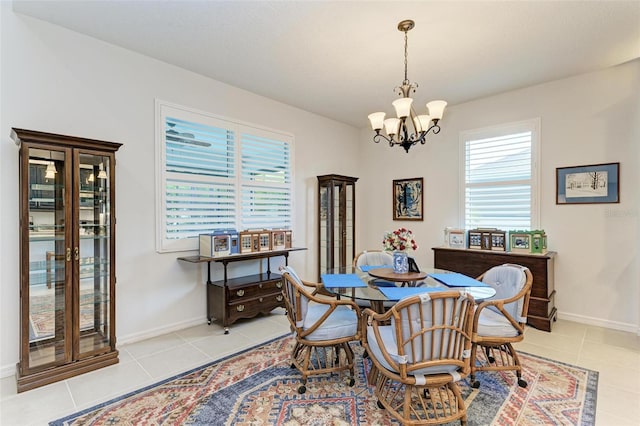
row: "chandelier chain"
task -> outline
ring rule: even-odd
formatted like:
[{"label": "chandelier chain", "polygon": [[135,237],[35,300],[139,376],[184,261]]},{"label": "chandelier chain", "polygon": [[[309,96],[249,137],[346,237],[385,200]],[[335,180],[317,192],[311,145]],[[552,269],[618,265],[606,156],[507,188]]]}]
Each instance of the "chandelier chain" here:
[{"label": "chandelier chain", "polygon": [[408,65],[408,31],[404,31],[405,44],[404,51],[404,79],[405,82],[408,82],[408,75],[407,71]]}]

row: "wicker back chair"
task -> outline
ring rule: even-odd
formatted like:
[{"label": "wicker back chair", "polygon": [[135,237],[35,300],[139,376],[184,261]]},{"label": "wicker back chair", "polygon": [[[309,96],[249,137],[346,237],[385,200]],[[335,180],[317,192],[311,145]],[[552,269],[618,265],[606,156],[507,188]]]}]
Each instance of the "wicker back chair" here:
[{"label": "wicker back chair", "polygon": [[532,275],[528,268],[513,264],[506,264],[489,269],[477,279],[491,286],[496,290],[496,295],[479,304],[475,312],[473,324],[472,347],[471,382],[473,388],[477,388],[481,385],[475,378],[475,372],[480,371],[494,371],[515,370],[519,386],[526,387],[527,383],[522,377],[522,368],[517,354],[512,344],[523,340],[533,279]]},{"label": "wicker back chair", "polygon": [[351,375],[348,383],[351,387],[355,383],[354,360],[354,354],[348,342],[360,340],[360,309],[353,301],[329,299],[315,295],[316,291],[322,285],[302,281],[291,267],[282,267],[284,285],[282,289],[288,318],[296,339],[296,343],[292,352],[292,366],[298,369],[302,375],[302,385],[297,389],[300,394],[306,392],[307,376],[350,370]]},{"label": "wicker back chair", "polygon": [[374,385],[379,408],[384,408],[394,417],[405,425],[425,425],[446,423],[458,419],[466,425],[466,407],[456,382],[469,374],[470,366],[471,332],[474,304],[472,296],[458,291],[444,291],[416,295],[403,299],[383,314],[379,314],[370,309],[363,310],[362,331],[363,344],[372,362],[372,367],[368,379],[369,385]]},{"label": "wicker back chair", "polygon": [[353,266],[354,268],[365,265],[370,266],[381,266],[383,265],[391,267],[393,264],[393,255],[388,252],[380,250],[366,250],[357,254],[353,260]]}]

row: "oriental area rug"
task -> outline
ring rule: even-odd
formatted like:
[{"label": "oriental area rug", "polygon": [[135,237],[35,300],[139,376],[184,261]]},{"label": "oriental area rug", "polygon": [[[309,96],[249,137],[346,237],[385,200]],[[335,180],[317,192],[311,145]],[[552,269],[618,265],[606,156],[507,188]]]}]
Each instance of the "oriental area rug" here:
[{"label": "oriental area rug", "polygon": [[[336,374],[313,376],[308,379],[306,394],[296,392],[301,383],[301,377],[297,370],[291,368],[290,358],[294,340],[291,336],[285,336],[262,345],[192,370],[156,384],[50,423],[51,426],[70,425],[303,425],[393,425],[400,424],[376,404],[373,388],[367,386],[366,377],[370,367],[370,359],[362,357],[363,350],[360,345],[354,345],[357,359],[355,385],[349,388],[347,377]],[[459,384],[467,405],[469,426],[490,425],[594,425],[598,372],[522,353],[520,357],[524,368],[523,377],[528,383],[528,388],[519,388],[514,372],[479,372],[477,378],[482,382],[479,389],[471,389],[467,380],[461,380]]]}]

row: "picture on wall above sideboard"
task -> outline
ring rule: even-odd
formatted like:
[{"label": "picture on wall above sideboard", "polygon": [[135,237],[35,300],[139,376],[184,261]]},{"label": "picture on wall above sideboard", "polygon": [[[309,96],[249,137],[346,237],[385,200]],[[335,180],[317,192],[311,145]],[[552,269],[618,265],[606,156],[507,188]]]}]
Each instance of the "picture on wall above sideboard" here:
[{"label": "picture on wall above sideboard", "polygon": [[570,167],[562,167],[556,169],[556,204],[582,204],[605,203],[619,203],[619,167],[620,163],[608,163],[606,164],[600,164]]}]

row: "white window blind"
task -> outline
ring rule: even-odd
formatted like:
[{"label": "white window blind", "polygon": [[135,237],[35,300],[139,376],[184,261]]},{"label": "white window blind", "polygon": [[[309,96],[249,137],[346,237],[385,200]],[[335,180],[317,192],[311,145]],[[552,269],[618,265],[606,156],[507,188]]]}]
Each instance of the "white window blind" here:
[{"label": "white window blind", "polygon": [[255,129],[253,133],[241,133],[241,167],[242,171],[241,182],[241,207],[243,222],[246,228],[291,228],[291,193],[290,189],[291,179],[290,148],[288,143],[262,135],[257,135]]},{"label": "white window blind", "polygon": [[528,121],[483,130],[463,133],[462,138],[464,157],[463,172],[464,192],[464,225],[466,229],[481,228],[497,228],[505,230],[530,229],[537,224],[537,174],[535,168],[536,161],[537,121]]},{"label": "white window blind", "polygon": [[273,228],[290,228],[292,224],[291,178],[291,136],[225,120],[203,113],[157,101],[157,151],[158,165],[157,250],[161,252],[198,249],[198,234],[224,229]]}]

